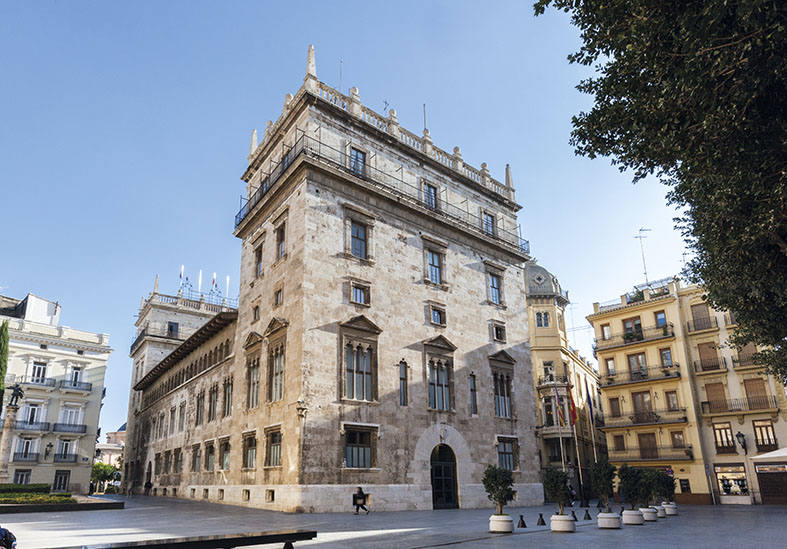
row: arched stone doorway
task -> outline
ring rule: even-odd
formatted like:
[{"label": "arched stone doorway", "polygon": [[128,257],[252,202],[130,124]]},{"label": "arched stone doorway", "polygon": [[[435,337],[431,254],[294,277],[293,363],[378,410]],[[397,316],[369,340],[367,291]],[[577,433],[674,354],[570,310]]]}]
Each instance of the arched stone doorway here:
[{"label": "arched stone doorway", "polygon": [[430,461],[433,509],[443,509],[458,508],[457,479],[456,471],[457,467],[456,458],[454,453],[450,446],[441,444],[433,448]]}]

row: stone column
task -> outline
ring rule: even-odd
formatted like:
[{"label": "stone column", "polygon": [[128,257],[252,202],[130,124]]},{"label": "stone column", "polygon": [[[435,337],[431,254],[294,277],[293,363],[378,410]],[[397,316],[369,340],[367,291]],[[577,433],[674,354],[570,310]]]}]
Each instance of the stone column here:
[{"label": "stone column", "polygon": [[9,473],[8,468],[10,460],[10,455],[14,425],[19,407],[8,405],[5,410],[6,410],[5,420],[3,426],[2,436],[0,439],[0,483],[5,483],[9,482]]}]

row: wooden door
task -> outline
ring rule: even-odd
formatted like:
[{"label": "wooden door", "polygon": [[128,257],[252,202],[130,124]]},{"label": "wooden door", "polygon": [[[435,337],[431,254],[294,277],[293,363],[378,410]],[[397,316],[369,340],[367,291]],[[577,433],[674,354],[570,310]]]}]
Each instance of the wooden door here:
[{"label": "wooden door", "polygon": [[692,317],[694,326],[694,330],[701,330],[711,328],[711,323],[710,314],[708,306],[704,303],[702,303],[691,306]]},{"label": "wooden door", "polygon": [[638,433],[638,439],[640,451],[640,455],[642,459],[653,459],[658,458],[658,451],[655,433]]},{"label": "wooden door", "polygon": [[709,383],[705,384],[705,388],[707,395],[710,413],[727,411],[726,397],[723,383],[718,382],[716,383]]},{"label": "wooden door", "polygon": [[752,410],[768,408],[768,403],[767,392],[765,382],[762,378],[745,379],[744,382],[748,407]]},{"label": "wooden door", "polygon": [[720,365],[716,348],[713,343],[703,343],[698,345],[698,350],[700,357],[701,368],[703,371],[710,370],[719,369]]},{"label": "wooden door", "polygon": [[649,391],[644,391],[642,392],[632,393],[633,406],[634,410],[634,423],[647,423],[652,421],[651,414],[652,416],[651,396]]}]

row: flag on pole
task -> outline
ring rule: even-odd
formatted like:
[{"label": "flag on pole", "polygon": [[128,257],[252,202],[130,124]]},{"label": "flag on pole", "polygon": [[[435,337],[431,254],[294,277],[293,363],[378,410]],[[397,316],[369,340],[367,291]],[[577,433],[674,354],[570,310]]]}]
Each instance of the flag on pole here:
[{"label": "flag on pole", "polygon": [[213,275],[212,284],[211,290],[212,288],[212,290],[216,288],[216,274],[214,271]]},{"label": "flag on pole", "polygon": [[591,423],[594,424],[594,419],[593,406],[588,384],[586,378],[585,382],[586,390],[586,397],[588,405],[589,412]]},{"label": "flag on pole", "polygon": [[558,415],[559,425],[562,427],[566,425],[565,418],[561,402],[556,383],[554,385],[554,389],[556,400],[556,404]]},{"label": "flag on pole", "polygon": [[577,415],[575,405],[572,394],[571,387],[568,387],[567,390],[569,398],[570,407],[571,425],[576,425]]}]

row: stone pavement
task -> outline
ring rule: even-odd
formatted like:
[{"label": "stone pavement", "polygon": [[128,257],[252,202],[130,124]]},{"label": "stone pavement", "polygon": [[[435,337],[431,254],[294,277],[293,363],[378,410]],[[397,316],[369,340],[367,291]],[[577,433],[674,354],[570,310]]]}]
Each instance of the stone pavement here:
[{"label": "stone pavement", "polygon": [[[118,510],[0,515],[0,524],[14,532],[19,541],[19,549],[48,548],[81,544],[225,533],[236,533],[287,528],[315,529],[319,535],[314,541],[297,543],[295,547],[338,548],[423,549],[435,547],[452,547],[517,548],[529,545],[540,547],[661,547],[717,547],[743,544],[764,547],[787,547],[784,526],[787,522],[787,506],[680,506],[680,515],[641,526],[629,526],[619,530],[598,530],[595,524],[596,507],[589,508],[594,521],[579,520],[575,534],[553,534],[545,527],[535,526],[540,511],[547,521],[554,508],[550,506],[506,509],[516,518],[523,513],[528,529],[518,529],[514,535],[495,535],[487,533],[489,510],[458,510],[383,512],[356,516],[352,514],[289,514],[232,506],[175,499],[136,496],[127,500],[126,510]],[[577,517],[582,518],[585,509],[576,508]]]}]

